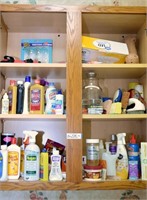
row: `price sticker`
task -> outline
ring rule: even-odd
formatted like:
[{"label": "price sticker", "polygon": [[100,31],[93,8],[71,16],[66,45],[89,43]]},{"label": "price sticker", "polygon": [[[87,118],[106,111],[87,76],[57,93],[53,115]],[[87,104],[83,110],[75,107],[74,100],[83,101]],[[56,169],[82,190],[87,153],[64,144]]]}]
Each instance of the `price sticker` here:
[{"label": "price sticker", "polygon": [[82,134],[80,133],[67,133],[67,139],[82,139]]}]

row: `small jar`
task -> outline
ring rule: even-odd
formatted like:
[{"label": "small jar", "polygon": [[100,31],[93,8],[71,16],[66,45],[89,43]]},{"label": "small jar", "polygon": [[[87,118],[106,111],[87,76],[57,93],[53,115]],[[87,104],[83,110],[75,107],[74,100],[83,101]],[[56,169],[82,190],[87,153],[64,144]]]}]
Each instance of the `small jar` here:
[{"label": "small jar", "polygon": [[98,166],[99,164],[99,149],[98,145],[99,143],[99,139],[88,139],[86,140],[87,154],[87,165],[90,166]]},{"label": "small jar", "polygon": [[97,181],[102,180],[102,168],[99,164],[99,166],[91,166],[85,165],[84,168],[84,179],[88,181]]}]

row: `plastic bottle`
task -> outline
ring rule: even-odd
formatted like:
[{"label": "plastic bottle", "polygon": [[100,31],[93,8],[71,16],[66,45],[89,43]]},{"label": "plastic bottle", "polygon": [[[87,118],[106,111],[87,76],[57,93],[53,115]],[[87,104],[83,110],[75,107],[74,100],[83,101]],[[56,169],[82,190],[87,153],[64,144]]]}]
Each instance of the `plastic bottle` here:
[{"label": "plastic bottle", "polygon": [[52,181],[61,181],[63,178],[61,170],[61,155],[59,155],[59,151],[54,148],[53,149],[53,154],[51,156],[51,170],[49,176],[49,180]]},{"label": "plastic bottle", "polygon": [[2,100],[2,114],[8,114],[9,112],[9,101],[7,93],[5,93]]},{"label": "plastic bottle", "polygon": [[99,148],[98,143],[99,145],[99,139],[86,139],[86,143],[87,155],[87,165],[90,166],[98,166],[99,164]]},{"label": "plastic bottle", "polygon": [[40,180],[43,181],[48,181],[49,175],[49,155],[47,151],[45,150],[47,149],[43,149],[40,155]]},{"label": "plastic bottle", "polygon": [[17,90],[16,81],[14,80],[10,80],[10,84],[8,88],[8,92],[9,102],[9,113],[12,114],[16,114],[16,106],[17,94]]},{"label": "plastic bottle", "polygon": [[30,90],[30,114],[43,114],[44,112],[44,86],[40,85],[40,82],[37,78],[35,81],[35,84],[31,85]]},{"label": "plastic bottle", "polygon": [[35,131],[23,131],[23,132],[25,135],[25,142],[29,137],[29,143],[26,147],[25,149],[24,164],[24,180],[29,181],[35,181],[39,180],[39,176],[40,160],[40,150],[37,144],[35,144],[36,139],[36,135],[39,133]]},{"label": "plastic bottle", "polygon": [[55,114],[56,110],[55,112],[56,108],[56,102],[57,88],[56,90],[55,86],[53,82],[51,82],[50,81],[49,86],[46,91],[45,98],[46,96],[46,104],[45,113],[48,114]]},{"label": "plastic bottle", "polygon": [[31,81],[31,77],[30,76],[26,76],[25,78],[24,89],[24,94],[23,109],[23,114],[28,114],[29,112],[29,104],[28,106],[29,100],[29,92]]},{"label": "plastic bottle", "polygon": [[16,143],[16,138],[14,138],[16,137],[12,138],[11,144],[12,145],[8,146],[8,179],[18,179],[20,176],[20,148]]},{"label": "plastic bottle", "polygon": [[55,109],[55,113],[60,115],[61,114],[62,116],[63,112],[64,108],[63,109],[64,105],[64,97],[61,90],[59,90],[55,97],[55,104],[56,102]]},{"label": "plastic bottle", "polygon": [[8,178],[8,169],[7,171],[8,167],[8,154],[7,145],[1,145],[0,156],[0,181],[6,181]]},{"label": "plastic bottle", "polygon": [[117,151],[117,141],[116,136],[117,135],[113,134],[111,136],[111,142],[109,146],[109,150],[112,155],[115,155]]},{"label": "plastic bottle", "polygon": [[16,113],[18,114],[22,114],[23,110],[24,95],[24,88],[23,81],[17,81],[17,102]]},{"label": "plastic bottle", "polygon": [[102,160],[104,159],[102,157],[104,152],[106,152],[106,150],[104,148],[103,140],[100,140],[99,143],[99,163],[102,167],[103,168],[107,169],[106,168],[106,160]]},{"label": "plastic bottle", "polygon": [[89,72],[87,75],[87,80],[86,78],[85,84],[83,88],[83,92],[82,103],[84,111],[85,113],[87,109],[87,113],[90,114],[102,114],[103,110],[102,101],[101,94],[102,96],[102,91],[98,83],[98,79],[96,77],[96,73],[94,72]]},{"label": "plastic bottle", "polygon": [[126,133],[121,133],[117,134],[117,158],[116,173],[117,177],[118,177],[122,180],[126,180],[128,177],[128,158],[127,151],[125,146],[126,142],[125,144],[125,139]]}]

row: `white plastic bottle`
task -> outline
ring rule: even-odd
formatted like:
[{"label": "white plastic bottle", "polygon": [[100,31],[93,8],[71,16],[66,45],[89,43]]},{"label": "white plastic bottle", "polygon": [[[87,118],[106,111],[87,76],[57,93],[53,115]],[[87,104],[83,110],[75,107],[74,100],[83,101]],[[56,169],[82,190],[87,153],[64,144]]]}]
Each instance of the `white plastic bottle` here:
[{"label": "white plastic bottle", "polygon": [[52,181],[61,181],[63,178],[61,170],[61,155],[59,155],[59,151],[54,148],[53,149],[53,154],[51,156],[51,170],[49,176],[49,180]]},{"label": "white plastic bottle", "polygon": [[45,96],[46,100],[45,114],[55,114],[56,102],[56,98],[55,100],[57,93],[57,88],[56,90],[55,86],[53,82],[50,82],[49,85],[49,87],[47,88]]},{"label": "white plastic bottle", "polygon": [[29,143],[26,147],[25,149],[24,160],[24,180],[27,181],[35,181],[39,180],[40,161],[40,150],[37,144],[35,144],[36,139],[36,135],[39,133],[35,131],[25,131],[23,132],[25,135],[25,141],[29,136]]},{"label": "white plastic bottle", "polygon": [[127,151],[125,146],[126,142],[125,144],[125,139],[126,133],[121,133],[117,134],[117,158],[116,173],[117,177],[118,177],[122,180],[126,180],[128,177],[128,158]]},{"label": "white plastic bottle", "polygon": [[2,114],[8,114],[9,112],[9,101],[7,93],[5,93],[2,100]]},{"label": "white plastic bottle", "polygon": [[29,112],[29,107],[28,103],[29,101],[29,88],[31,83],[31,79],[30,76],[26,76],[25,78],[24,89],[24,99],[23,106],[23,110],[22,114],[28,114]]},{"label": "white plastic bottle", "polygon": [[55,108],[55,112],[58,116],[58,114],[61,115],[63,114],[64,108],[63,110],[64,104],[64,97],[61,90],[59,90],[55,97],[56,103]]},{"label": "white plastic bottle", "polygon": [[16,138],[14,138],[16,137],[12,138],[11,144],[12,145],[8,146],[8,179],[18,179],[20,176],[20,148],[16,143]]},{"label": "white plastic bottle", "polygon": [[7,181],[8,177],[8,169],[7,171],[8,167],[8,154],[7,145],[1,145],[0,156],[0,181]]}]

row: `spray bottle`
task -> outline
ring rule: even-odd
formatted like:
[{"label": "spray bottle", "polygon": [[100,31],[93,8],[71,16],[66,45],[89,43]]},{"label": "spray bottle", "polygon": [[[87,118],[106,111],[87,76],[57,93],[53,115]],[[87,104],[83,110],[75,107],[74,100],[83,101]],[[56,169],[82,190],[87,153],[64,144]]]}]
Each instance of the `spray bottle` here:
[{"label": "spray bottle", "polygon": [[118,133],[117,136],[117,156],[116,169],[116,173],[117,177],[118,177],[122,180],[126,180],[128,177],[128,158],[127,151],[125,145],[126,144],[125,139],[126,133]]},{"label": "spray bottle", "polygon": [[29,137],[29,143],[26,147],[25,149],[24,162],[24,180],[29,181],[35,181],[39,180],[39,176],[40,160],[40,150],[38,146],[38,145],[35,144],[36,139],[36,135],[39,133],[35,131],[23,131],[24,135],[25,133],[25,137],[24,141],[26,141]]}]

